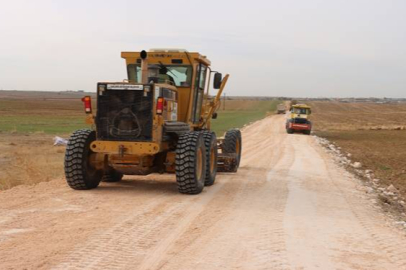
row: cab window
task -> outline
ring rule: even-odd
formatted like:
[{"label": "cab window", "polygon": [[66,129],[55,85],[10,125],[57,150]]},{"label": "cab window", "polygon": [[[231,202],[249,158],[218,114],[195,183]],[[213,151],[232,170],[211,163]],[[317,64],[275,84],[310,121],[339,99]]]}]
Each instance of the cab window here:
[{"label": "cab window", "polygon": [[174,84],[179,87],[190,87],[191,80],[192,76],[192,70],[191,66],[175,66],[169,65],[165,67],[167,70],[166,75],[170,76],[173,80]]},{"label": "cab window", "polygon": [[294,108],[294,113],[297,114],[307,114],[307,109],[303,108]]},{"label": "cab window", "polygon": [[128,80],[133,83],[140,83],[141,81],[141,69],[140,65],[131,64],[127,66]]},{"label": "cab window", "polygon": [[[167,80],[172,82],[175,86],[182,87],[190,87],[192,76],[192,70],[191,66],[184,66],[166,65],[165,68],[165,73],[160,75],[163,79],[159,82],[164,84]],[[127,66],[128,80],[133,83],[141,83],[141,66],[138,64],[131,64]]]},{"label": "cab window", "polygon": [[200,121],[201,109],[203,101],[204,95],[204,89],[206,81],[207,69],[206,65],[200,64],[198,67],[195,84],[194,99],[193,121],[193,123],[197,123]]},{"label": "cab window", "polygon": [[204,90],[205,85],[206,81],[206,79],[207,67],[203,65],[201,65],[200,75],[199,84],[199,88],[203,90]]}]

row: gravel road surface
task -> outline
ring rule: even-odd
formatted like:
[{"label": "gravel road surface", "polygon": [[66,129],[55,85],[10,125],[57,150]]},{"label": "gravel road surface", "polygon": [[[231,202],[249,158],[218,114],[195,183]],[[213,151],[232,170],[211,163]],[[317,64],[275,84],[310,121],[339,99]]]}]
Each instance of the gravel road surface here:
[{"label": "gravel road surface", "polygon": [[243,158],[238,174],[219,174],[214,186],[208,187],[198,196],[189,196],[178,193],[173,175],[151,175],[144,177],[129,177],[118,183],[102,183],[99,188],[89,191],[75,191],[70,189],[62,179],[31,186],[20,186],[0,193],[0,269],[195,269],[406,269],[406,238],[371,201],[371,194],[366,194],[365,189],[353,176],[334,163],[330,156],[318,145],[314,137],[299,134],[287,135],[284,129],[284,116],[273,116],[254,123],[243,130]]}]

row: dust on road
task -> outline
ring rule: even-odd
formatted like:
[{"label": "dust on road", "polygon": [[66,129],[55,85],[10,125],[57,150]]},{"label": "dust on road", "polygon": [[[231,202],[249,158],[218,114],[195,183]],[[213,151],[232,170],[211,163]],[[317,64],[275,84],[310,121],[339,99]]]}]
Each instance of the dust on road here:
[{"label": "dust on road", "polygon": [[359,182],[343,169],[337,166],[315,141],[313,137],[302,135],[287,135],[284,130],[284,116],[272,116],[253,124],[243,130],[243,160],[238,174],[220,174],[214,186],[206,188],[202,194],[195,196],[186,196],[178,193],[173,175],[127,178],[119,183],[104,183],[97,189],[89,191],[74,191],[67,187],[63,180],[54,181],[33,186],[22,186],[0,193],[0,269],[245,269],[406,269],[406,240],[403,234],[387,222],[386,218],[370,201]]}]

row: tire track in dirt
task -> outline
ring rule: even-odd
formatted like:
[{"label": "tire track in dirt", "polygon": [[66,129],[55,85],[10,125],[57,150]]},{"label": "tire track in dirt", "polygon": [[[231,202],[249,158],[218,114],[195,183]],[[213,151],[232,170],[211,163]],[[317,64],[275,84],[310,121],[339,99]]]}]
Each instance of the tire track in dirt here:
[{"label": "tire track in dirt", "polygon": [[[139,209],[130,216],[107,231],[93,237],[95,240],[89,242],[83,247],[69,255],[66,262],[62,263],[53,269],[128,269],[140,263],[150,252],[159,243],[165,242],[165,236],[172,238],[177,236],[176,231],[181,230],[190,223],[190,220],[197,216],[204,207],[222,187],[222,184],[218,184],[205,196],[195,197],[194,203],[198,204],[199,208],[195,208],[192,215],[187,215],[191,210],[190,200],[184,200],[185,196],[180,196],[175,200],[159,200],[152,202],[139,213]],[[158,242],[156,236],[160,237]],[[82,255],[85,254],[86,258]]]},{"label": "tire track in dirt", "polygon": [[[334,186],[339,190],[355,217],[358,220],[364,231],[374,243],[370,248],[368,252],[373,253],[377,253],[369,263],[364,267],[371,269],[382,269],[382,265],[386,265],[387,269],[406,269],[406,243],[403,235],[386,224],[389,222],[388,218],[382,213],[373,208],[371,203],[368,197],[364,197],[356,196],[356,192],[351,192],[343,189],[343,185],[338,184],[336,181],[331,181]],[[328,174],[330,179],[337,179],[336,170],[331,169],[333,165],[325,159],[323,159]],[[346,172],[345,172],[350,179],[355,177]],[[378,260],[382,261],[380,265],[375,264]],[[356,242],[360,240],[353,238],[352,241]],[[322,153],[318,150],[319,155],[327,155]]]},{"label": "tire track in dirt", "polygon": [[[286,214],[295,217],[286,219],[287,226],[290,260],[295,268],[302,267],[306,269],[316,268],[327,269],[335,268],[350,269],[404,269],[405,243],[404,236],[400,235],[395,229],[385,225],[384,215],[373,208],[370,199],[368,200],[362,192],[359,183],[348,172],[337,166],[312,140],[306,144],[302,141],[294,144],[297,152],[296,158],[301,162],[294,165],[296,172],[296,176],[292,174],[289,188],[291,192]],[[304,232],[306,236],[301,241],[296,237],[303,237]],[[306,217],[301,217],[301,213],[306,213]],[[309,155],[313,159],[308,159]]]},{"label": "tire track in dirt", "polygon": [[259,212],[255,219],[259,220],[261,215],[263,220],[258,225],[257,229],[258,234],[253,236],[250,240],[252,242],[249,256],[254,263],[250,262],[246,266],[242,265],[242,268],[247,269],[251,268],[256,269],[289,269],[290,265],[287,258],[286,241],[285,231],[283,226],[284,216],[288,192],[286,178],[289,172],[288,169],[294,161],[294,155],[284,147],[283,146],[282,153],[278,155],[280,159],[266,176],[266,183],[255,192],[255,189],[251,190],[253,202],[252,208],[256,209]]},{"label": "tire track in dirt", "polygon": [[[244,263],[248,262],[250,269],[286,269],[287,261],[283,259],[283,246],[284,240],[282,227],[284,203],[287,199],[284,195],[269,199],[269,203],[264,203],[263,198],[267,196],[270,189],[274,190],[278,186],[283,189],[286,183],[275,181],[270,183],[268,175],[269,167],[281,162],[281,154],[284,150],[280,140],[276,140],[270,136],[263,140],[267,147],[253,146],[257,140],[247,140],[243,153],[244,161],[236,178],[232,180],[232,175],[228,176],[230,178],[226,185],[234,184],[239,186],[237,191],[233,189],[226,189],[233,197],[224,196],[223,192],[218,194],[220,203],[210,205],[196,223],[200,224],[201,220],[206,225],[202,228],[208,228],[204,221],[214,214],[222,219],[207,230],[199,233],[198,237],[190,237],[194,231],[187,231],[180,237],[181,241],[176,242],[159,264],[151,265],[141,269],[237,269],[244,268]],[[255,127],[251,127],[250,134],[259,134],[260,130],[255,129]],[[263,157],[260,162],[256,159],[258,155]],[[259,214],[261,222],[251,222],[258,219]],[[247,258],[247,260],[238,260],[234,258]],[[275,172],[275,178],[279,177],[279,173]],[[196,260],[196,258],[204,258],[204,260]],[[252,151],[255,147],[259,151]],[[268,151],[269,147],[275,151]],[[280,194],[287,193],[281,190]],[[268,127],[265,133],[269,133]],[[266,215],[266,221],[262,216]],[[230,203],[225,203],[225,199]]]}]

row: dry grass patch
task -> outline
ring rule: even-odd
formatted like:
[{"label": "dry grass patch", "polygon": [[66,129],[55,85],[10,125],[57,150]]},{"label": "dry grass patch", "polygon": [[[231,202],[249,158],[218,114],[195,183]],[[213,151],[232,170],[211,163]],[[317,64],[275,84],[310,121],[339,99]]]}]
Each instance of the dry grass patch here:
[{"label": "dry grass patch", "polygon": [[335,143],[341,147],[343,152],[351,154],[350,160],[359,161],[362,165],[362,169],[368,169],[373,171],[376,178],[380,179],[381,184],[386,187],[392,184],[403,194],[406,196],[406,169],[404,160],[406,156],[406,131],[371,131],[361,130],[347,131],[336,131],[320,132],[317,134]]},{"label": "dry grass patch", "polygon": [[42,134],[31,134],[27,135],[19,134],[10,134],[0,133],[0,190],[7,189],[22,184],[32,184],[63,177],[63,159],[65,148],[59,146],[53,147],[53,136]]},{"label": "dry grass patch", "polygon": [[406,104],[386,104],[364,103],[350,103],[328,102],[311,102],[312,106],[314,129],[320,131],[343,130],[363,130],[376,129],[376,127],[385,127],[382,129],[394,129],[401,126],[401,127],[406,126]]}]

